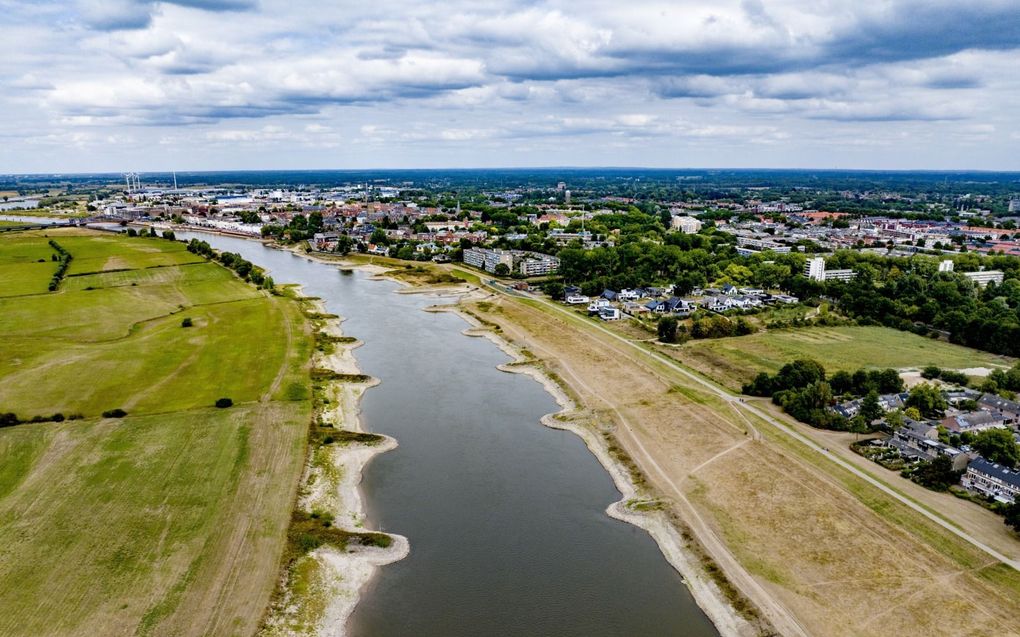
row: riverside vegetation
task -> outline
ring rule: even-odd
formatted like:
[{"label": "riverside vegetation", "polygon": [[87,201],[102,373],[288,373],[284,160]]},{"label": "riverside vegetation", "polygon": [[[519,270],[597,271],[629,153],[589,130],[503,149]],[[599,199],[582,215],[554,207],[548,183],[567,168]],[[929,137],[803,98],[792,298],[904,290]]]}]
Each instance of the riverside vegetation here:
[{"label": "riverside vegetation", "polygon": [[[224,257],[188,250],[184,244],[160,238],[119,236],[74,229],[9,233],[0,242],[0,411],[14,415],[0,433],[0,543],[0,581],[18,583],[0,594],[0,635],[165,634],[181,635],[254,633],[276,583],[287,541],[312,411],[311,380],[308,365],[314,338],[296,300],[268,291],[265,277],[256,268],[220,267]],[[50,292],[54,258],[61,264],[61,278]],[[329,531],[301,531],[317,539]]]}]

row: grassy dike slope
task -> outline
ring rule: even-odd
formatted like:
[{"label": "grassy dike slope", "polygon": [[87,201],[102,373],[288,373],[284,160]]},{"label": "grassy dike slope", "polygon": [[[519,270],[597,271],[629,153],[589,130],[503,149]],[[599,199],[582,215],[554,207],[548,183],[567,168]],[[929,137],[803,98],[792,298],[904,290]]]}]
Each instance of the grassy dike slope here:
[{"label": "grassy dike slope", "polygon": [[[278,578],[281,556],[302,467],[311,406],[307,364],[311,350],[310,329],[297,301],[257,291],[226,269],[188,253],[180,243],[69,230],[4,235],[0,240],[0,411],[13,411],[23,418],[80,413],[83,420],[16,425],[0,432],[0,635],[246,635],[256,631]],[[45,291],[52,271],[50,237],[76,257],[57,293]],[[103,419],[100,413],[118,407],[129,412],[125,419]],[[211,406],[218,397],[232,397],[235,407],[221,410]],[[194,327],[181,327],[184,317],[192,318]]]}]

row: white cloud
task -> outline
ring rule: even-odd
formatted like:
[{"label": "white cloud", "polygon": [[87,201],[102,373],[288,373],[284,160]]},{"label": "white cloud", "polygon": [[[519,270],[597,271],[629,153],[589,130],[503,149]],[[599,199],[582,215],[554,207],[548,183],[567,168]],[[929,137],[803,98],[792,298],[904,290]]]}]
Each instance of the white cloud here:
[{"label": "white cloud", "polygon": [[[141,158],[152,145],[216,161],[231,161],[230,147],[246,145],[245,157],[270,163],[289,156],[286,145],[324,150],[319,155],[292,155],[301,165],[369,159],[326,153],[347,141],[373,147],[372,162],[451,162],[476,144],[494,164],[512,160],[544,164],[560,156],[565,163],[618,163],[621,157],[606,148],[645,148],[637,163],[671,163],[678,149],[693,143],[724,163],[741,137],[753,144],[780,142],[807,153],[797,164],[829,163],[829,154],[887,140],[892,131],[912,130],[913,150],[902,154],[904,163],[940,159],[940,152],[916,152],[921,144],[940,144],[954,130],[960,141],[983,139],[984,153],[959,154],[954,160],[984,167],[1020,167],[1011,146],[1020,126],[1012,114],[1020,95],[1020,79],[1014,70],[1020,39],[1020,14],[1009,1],[889,0],[878,4],[845,0],[634,0],[504,0],[500,3],[384,1],[377,3],[324,3],[296,0],[84,0],[48,3],[4,3],[7,24],[0,49],[0,131],[12,153],[0,165],[16,171],[31,140],[67,139],[71,148],[108,146]],[[739,159],[770,165],[778,156],[750,149]],[[91,156],[70,154],[83,170]],[[815,140],[827,137],[835,141],[821,152]]]}]

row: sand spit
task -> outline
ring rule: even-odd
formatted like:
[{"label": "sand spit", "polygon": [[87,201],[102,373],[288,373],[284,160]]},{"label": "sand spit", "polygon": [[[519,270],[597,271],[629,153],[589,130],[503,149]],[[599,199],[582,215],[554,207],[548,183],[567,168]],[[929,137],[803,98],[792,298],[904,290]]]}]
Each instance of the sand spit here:
[{"label": "sand spit", "polygon": [[607,507],[606,512],[610,517],[632,524],[647,531],[659,547],[667,561],[680,573],[696,602],[724,637],[749,637],[760,633],[757,628],[738,614],[729,603],[723,593],[705,572],[698,557],[687,547],[687,543],[669,520],[667,514],[641,493],[632,480],[629,471],[610,454],[606,441],[589,425],[584,424],[589,420],[561,385],[555,381],[538,365],[521,350],[484,325],[475,317],[455,305],[437,305],[425,309],[432,312],[451,312],[461,317],[472,326],[462,331],[465,336],[487,338],[514,360],[496,367],[504,372],[526,374],[541,384],[560,406],[559,412],[542,416],[541,423],[547,427],[569,431],[579,436],[613,480],[623,497]]},{"label": "sand spit", "polygon": [[[283,598],[273,609],[266,623],[264,635],[343,637],[347,632],[347,621],[359,601],[362,589],[372,578],[380,567],[407,557],[410,549],[408,539],[390,533],[393,543],[386,549],[352,545],[343,551],[325,545],[298,560],[288,575],[290,580]],[[396,447],[397,440],[384,435],[377,444],[329,444],[311,448],[297,506],[308,513],[333,515],[335,528],[356,532],[364,532],[364,508],[359,486],[365,466],[377,455]],[[332,382],[324,391],[328,406],[319,415],[320,420],[340,430],[363,432],[360,420],[360,399],[365,391],[380,381],[373,379],[366,383]],[[332,353],[316,355],[313,366],[343,374],[361,374],[352,351],[361,345],[360,341],[335,343]],[[321,332],[340,338],[342,318],[325,320]],[[326,313],[321,301],[315,300],[314,305],[317,312]]]}]

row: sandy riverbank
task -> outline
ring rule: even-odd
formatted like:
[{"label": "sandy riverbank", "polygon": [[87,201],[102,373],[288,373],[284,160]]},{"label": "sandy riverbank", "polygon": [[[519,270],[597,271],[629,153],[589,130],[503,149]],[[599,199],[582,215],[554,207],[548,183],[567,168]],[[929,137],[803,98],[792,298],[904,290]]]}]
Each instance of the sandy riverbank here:
[{"label": "sandy riverbank", "polygon": [[[381,566],[400,560],[408,555],[410,548],[408,539],[389,533],[394,542],[387,548],[350,546],[344,551],[326,545],[299,559],[288,575],[290,579],[284,598],[274,609],[266,623],[265,635],[311,635],[341,637],[347,633],[347,621],[359,601],[362,590]],[[312,447],[309,452],[298,505],[300,509],[316,515],[331,514],[336,528],[354,532],[364,532],[364,506],[359,487],[365,466],[377,455],[397,447],[397,440],[382,435],[377,444],[339,443]],[[327,406],[319,415],[320,420],[339,430],[363,432],[360,420],[360,400],[364,392],[380,381],[373,379],[366,383],[332,382],[323,390]],[[353,352],[362,342],[336,342],[330,354],[316,353],[313,366],[343,374],[361,374]],[[329,336],[342,337],[341,318],[325,320],[321,331]],[[317,312],[327,314],[322,301],[313,301]]]},{"label": "sandy riverbank", "polygon": [[[492,342],[513,360],[497,367],[501,371],[528,375],[541,384],[559,405],[560,411],[542,416],[541,423],[547,427],[569,431],[580,437],[612,479],[622,498],[606,507],[607,515],[645,530],[654,540],[669,563],[680,573],[696,602],[724,637],[748,637],[759,634],[759,630],[734,610],[718,587],[706,574],[697,555],[693,553],[665,513],[635,485],[627,468],[613,457],[605,440],[593,428],[591,416],[581,410],[565,389],[519,348],[500,336],[457,305],[430,306],[426,311],[455,313],[471,326],[462,331],[466,336],[485,338]],[[470,298],[487,296],[482,292],[476,291],[466,295]]]}]

